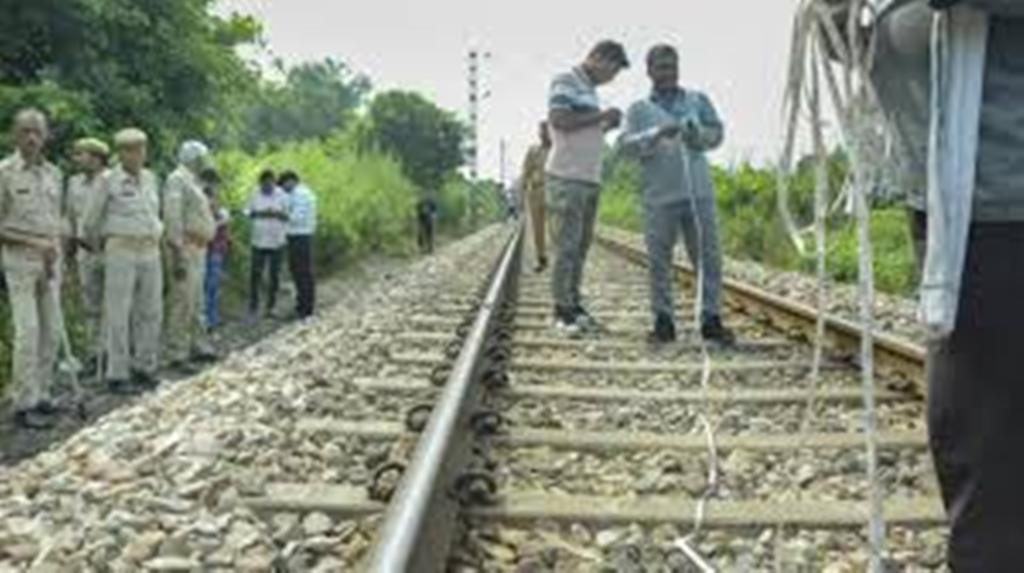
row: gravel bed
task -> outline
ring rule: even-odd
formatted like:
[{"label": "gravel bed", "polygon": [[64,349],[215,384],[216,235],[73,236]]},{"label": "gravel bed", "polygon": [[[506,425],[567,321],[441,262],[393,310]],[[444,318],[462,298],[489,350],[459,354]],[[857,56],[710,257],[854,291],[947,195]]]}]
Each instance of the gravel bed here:
[{"label": "gravel bed", "polygon": [[326,384],[344,384],[364,362],[381,363],[387,355],[385,343],[391,333],[405,329],[405,305],[449,292],[476,288],[483,273],[466,272],[492,263],[508,234],[505,228],[494,227],[440,250],[437,255],[411,263],[396,262],[378,276],[351,280],[346,297],[311,323],[290,325],[269,339],[230,356],[205,374],[163,387],[85,428],[61,445],[12,467],[0,467],[0,571],[112,572],[157,571],[191,571],[350,570],[371,543],[373,520],[337,524],[321,515],[261,518],[238,502],[247,495],[257,495],[268,480],[363,482],[374,459],[388,454],[388,444],[368,444],[297,432],[295,423],[309,416],[312,391]]},{"label": "gravel bed", "polygon": [[399,422],[403,421],[407,411],[424,400],[427,395],[389,395],[378,392],[365,392],[355,389],[348,388],[344,390],[319,390],[310,394],[310,399],[306,402],[304,411],[307,416],[313,418],[326,418],[331,417],[356,422],[360,421]]},{"label": "gravel bed", "polygon": [[[593,362],[607,361],[611,362],[686,363],[694,363],[702,360],[701,352],[695,347],[679,344],[655,348],[642,346],[608,348],[595,345],[589,347],[573,348],[565,348],[550,346],[515,347],[512,353],[513,359],[570,361],[575,360]],[[713,350],[710,354],[715,364],[726,364],[753,360],[783,362],[803,361],[809,364],[811,360],[811,354],[807,349],[796,346],[781,346],[777,348],[750,350],[735,350],[729,349]]]},{"label": "gravel bed", "polygon": [[[551,495],[584,495],[626,497],[661,495],[693,499],[704,495],[707,487],[708,457],[705,452],[693,453],[666,450],[620,453],[590,453],[563,451],[544,447],[502,448],[495,451],[501,462],[497,473],[500,487],[505,491],[542,491]],[[724,500],[751,501],[864,501],[868,499],[863,450],[859,448],[838,450],[803,450],[780,454],[738,450],[724,454],[719,464],[719,486],[714,498]],[[887,497],[934,496],[938,494],[930,457],[925,451],[887,450],[880,454],[880,482]]]},{"label": "gravel bed", "polygon": [[[513,369],[509,374],[512,384],[561,385],[585,388],[628,388],[632,390],[659,391],[695,390],[700,388],[700,374],[639,374],[591,372],[560,372],[556,373]],[[806,387],[808,373],[801,369],[749,372],[713,370],[709,382],[711,388],[718,390],[756,389],[790,389]],[[818,387],[822,389],[859,388],[861,383],[860,374],[851,370],[827,370],[822,372]]]},{"label": "gravel bed", "polygon": [[[637,525],[622,527],[587,527],[579,524],[563,527],[550,523],[542,523],[528,529],[479,524],[468,534],[461,552],[452,559],[452,570],[461,573],[480,571],[499,573],[691,573],[697,571],[674,545],[676,541],[689,535],[690,530],[670,525],[646,528]],[[867,569],[866,536],[863,532],[769,528],[750,532],[711,530],[701,534],[694,545],[720,571],[734,573],[777,571],[788,573],[860,573]],[[892,527],[888,533],[889,571],[914,572],[943,572],[945,533],[940,530],[916,530]]]},{"label": "gravel bed", "polygon": [[[817,283],[814,277],[801,273],[772,269],[751,261],[725,260],[725,275],[760,287],[782,296],[815,306],[817,298]],[[922,341],[924,337],[917,316],[917,303],[916,299],[878,293],[876,303],[876,325],[879,330],[897,335],[911,341]],[[829,313],[831,313],[859,323],[859,302],[856,285],[829,283]],[[642,236],[612,228],[603,228],[600,232],[642,248]],[[681,252],[677,254],[682,259],[686,257]]]},{"label": "gravel bed", "polygon": [[[650,432],[662,434],[698,434],[703,431],[698,417],[707,410],[702,404],[637,400],[626,403],[611,403],[572,399],[511,399],[499,398],[490,400],[494,409],[503,413],[512,426],[577,431],[605,431]],[[807,404],[748,404],[715,405],[713,419],[720,435],[759,434],[790,434],[799,432],[807,411]],[[863,416],[860,404],[818,403],[810,430],[816,432],[856,433],[863,431]],[[877,407],[878,431],[924,430],[924,405],[916,402],[881,403]]]}]

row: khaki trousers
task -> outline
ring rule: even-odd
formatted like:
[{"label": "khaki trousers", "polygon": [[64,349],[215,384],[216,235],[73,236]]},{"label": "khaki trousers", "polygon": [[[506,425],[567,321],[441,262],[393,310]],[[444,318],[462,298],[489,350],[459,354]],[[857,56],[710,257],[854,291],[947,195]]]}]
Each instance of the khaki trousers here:
[{"label": "khaki trousers", "polygon": [[[42,253],[33,249],[6,246],[3,250],[3,268],[8,288],[14,333],[11,395],[14,408],[20,410],[32,409],[41,402],[50,399],[55,374],[60,338],[58,315],[60,276],[47,277],[46,267]],[[54,263],[54,272],[59,273],[60,263]]]},{"label": "khaki trousers", "polygon": [[128,381],[131,369],[152,375],[158,370],[159,364],[161,326],[163,317],[162,289],[163,281],[159,247],[157,241],[112,238],[108,240],[105,247],[105,299],[104,310],[107,365],[106,380]]}]

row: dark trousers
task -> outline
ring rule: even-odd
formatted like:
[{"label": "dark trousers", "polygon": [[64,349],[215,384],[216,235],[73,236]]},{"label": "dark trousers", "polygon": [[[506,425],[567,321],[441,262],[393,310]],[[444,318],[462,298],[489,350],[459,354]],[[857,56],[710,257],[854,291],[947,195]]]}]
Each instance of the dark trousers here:
[{"label": "dark trousers", "polygon": [[289,268],[296,290],[296,313],[301,319],[313,315],[315,302],[315,280],[312,267],[312,237],[308,235],[296,235],[288,237],[288,254]]},{"label": "dark trousers", "polygon": [[418,245],[422,252],[427,253],[432,253],[434,249],[434,216],[418,215]]},{"label": "dark trousers", "polygon": [[253,247],[251,257],[250,287],[249,298],[249,310],[251,314],[259,311],[260,291],[262,286],[264,270],[269,269],[269,282],[267,294],[267,312],[271,311],[275,308],[279,285],[282,256],[282,249],[265,249]]},{"label": "dark trousers", "polygon": [[[950,567],[958,573],[1007,573],[1024,571],[1024,496],[1020,489],[1024,483],[1024,341],[1024,224],[1006,223],[973,224],[963,278],[956,329],[948,339],[929,344],[928,367],[929,400],[928,415],[930,445],[951,529],[949,552]],[[914,237],[919,239],[924,228],[924,220],[918,219]]]}]

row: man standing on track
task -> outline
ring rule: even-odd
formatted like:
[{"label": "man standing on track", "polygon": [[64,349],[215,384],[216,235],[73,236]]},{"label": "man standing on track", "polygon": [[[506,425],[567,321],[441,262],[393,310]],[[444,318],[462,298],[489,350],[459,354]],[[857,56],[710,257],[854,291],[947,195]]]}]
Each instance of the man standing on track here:
[{"label": "man standing on track", "polygon": [[146,168],[148,137],[140,129],[124,129],[115,135],[115,143],[121,164],[106,173],[103,182],[87,206],[84,222],[85,233],[90,243],[104,250],[104,329],[106,369],[106,380],[111,391],[117,393],[132,393],[136,387],[151,388],[158,384],[160,341],[163,316],[163,278],[160,253],[160,240],[163,233],[163,224],[160,219],[159,185],[156,176]]},{"label": "man standing on track", "polygon": [[280,177],[280,186],[289,196],[289,217],[287,235],[289,269],[296,291],[296,317],[301,320],[309,318],[313,315],[315,304],[315,277],[313,267],[313,239],[316,231],[317,217],[317,203],[315,194],[300,181],[299,175],[292,171],[287,171]]},{"label": "man standing on track", "polygon": [[526,203],[532,230],[536,260],[535,272],[541,273],[546,270],[548,263],[546,248],[547,230],[547,217],[545,201],[545,168],[551,146],[551,139],[546,121],[539,125],[539,143],[531,147],[527,153],[522,170],[520,185]]},{"label": "man standing on track", "polygon": [[15,424],[20,428],[41,429],[52,427],[56,410],[50,400],[56,367],[60,334],[58,321],[60,273],[59,268],[60,239],[62,227],[60,210],[62,177],[60,170],[45,159],[43,152],[49,133],[46,117],[36,109],[24,109],[15,115],[13,132],[17,152],[0,162],[0,236],[3,270],[7,284],[14,331],[12,382],[11,387]]},{"label": "man standing on track", "polygon": [[74,161],[81,171],[69,179],[65,199],[65,215],[70,225],[71,239],[68,243],[67,256],[74,260],[81,293],[82,309],[86,329],[87,347],[90,354],[86,361],[86,372],[95,372],[103,345],[100,333],[103,303],[103,261],[101,253],[93,249],[87,244],[83,224],[86,207],[102,182],[110,152],[109,146],[97,139],[87,138],[76,142],[74,148]]},{"label": "man standing on track", "polygon": [[615,108],[602,109],[596,87],[609,83],[630,64],[623,46],[614,41],[603,41],[596,45],[582,64],[555,77],[551,84],[548,103],[552,148],[546,167],[546,189],[547,207],[552,216],[556,252],[551,282],[556,327],[572,335],[596,325],[584,307],[580,290],[587,257],[592,240],[598,209],[604,148],[604,134],[621,124],[622,112]]},{"label": "man standing on track", "polygon": [[192,361],[211,361],[217,358],[208,340],[204,320],[204,278],[207,248],[215,233],[215,222],[209,201],[202,189],[199,177],[207,163],[210,150],[199,141],[186,141],[180,148],[178,166],[167,179],[164,189],[163,218],[166,229],[165,239],[171,275],[171,286],[169,294],[166,345],[170,366],[182,374],[195,374]]},{"label": "man standing on track", "polygon": [[655,320],[652,342],[665,343],[676,340],[675,313],[673,301],[673,254],[680,230],[691,264],[700,272],[701,334],[706,340],[732,345],[735,337],[721,322],[722,266],[714,192],[710,169],[705,153],[721,145],[724,137],[724,127],[710,99],[703,92],[679,87],[679,60],[677,51],[670,45],[659,45],[651,49],[647,57],[648,73],[653,85],[651,94],[632,105],[627,113],[626,127],[620,139],[620,149],[640,161],[643,177],[646,243],[649,257],[651,305]]},{"label": "man standing on track", "polygon": [[437,205],[435,200],[429,196],[424,196],[417,203],[417,212],[418,230],[417,239],[418,245],[422,253],[427,254],[432,254],[434,250],[435,233],[435,229],[437,214]]}]

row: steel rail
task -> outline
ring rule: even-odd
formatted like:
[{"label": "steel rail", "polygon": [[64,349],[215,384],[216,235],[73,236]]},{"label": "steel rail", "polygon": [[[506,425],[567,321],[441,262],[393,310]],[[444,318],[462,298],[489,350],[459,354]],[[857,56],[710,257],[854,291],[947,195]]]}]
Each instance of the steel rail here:
[{"label": "steel rail", "polygon": [[426,426],[420,437],[410,463],[385,513],[383,525],[372,549],[365,570],[375,573],[444,572],[460,509],[454,490],[455,482],[465,469],[473,435],[469,425],[469,418],[483,391],[478,379],[484,360],[488,338],[499,319],[500,311],[511,289],[520,259],[523,232],[521,224],[513,233],[494,272],[483,303]]},{"label": "steel rail", "polygon": [[[805,337],[813,337],[818,313],[812,306],[790,300],[752,285],[725,277],[723,284],[727,301],[741,308],[749,315],[764,319],[777,328],[791,335],[795,333]],[[903,379],[907,384],[896,389],[913,393],[922,398],[926,394],[924,381],[926,352],[921,346],[885,333],[873,333],[876,365],[881,373]],[[826,334],[835,351],[851,357],[859,355],[862,330],[857,323],[830,314],[825,319]],[[611,237],[600,235],[596,240],[602,246],[636,264],[647,266],[647,256],[644,251]],[[673,263],[677,273],[689,280],[693,280],[693,270],[683,264]]]}]

